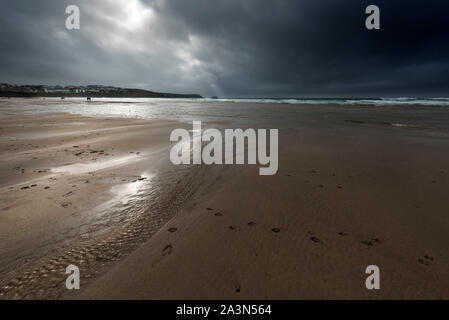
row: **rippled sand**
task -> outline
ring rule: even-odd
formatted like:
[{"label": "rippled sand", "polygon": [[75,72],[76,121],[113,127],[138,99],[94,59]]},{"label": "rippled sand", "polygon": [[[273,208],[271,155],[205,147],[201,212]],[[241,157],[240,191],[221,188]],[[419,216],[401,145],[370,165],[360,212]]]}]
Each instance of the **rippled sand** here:
[{"label": "rippled sand", "polygon": [[[231,113],[211,102],[223,115],[221,125],[235,126],[234,117],[245,122],[246,128],[273,120],[280,129],[279,170],[276,176],[264,177],[258,175],[258,166],[173,166],[168,160],[169,134],[173,128],[192,126],[173,121],[125,119],[102,117],[93,118],[62,113],[36,113],[9,107],[2,101],[0,110],[0,298],[127,299],[347,299],[435,298],[449,300],[449,222],[448,218],[449,150],[446,109],[400,110],[380,107],[368,108],[326,106],[293,106],[280,110],[278,105],[265,105],[264,121],[246,116],[259,107],[255,104],[239,106]],[[70,264],[79,265],[81,273],[81,291],[65,290],[65,268]],[[370,291],[365,288],[365,268],[373,263],[381,269],[381,291]],[[415,126],[394,125],[405,114],[425,125]],[[191,117],[208,113],[195,104],[186,116]],[[107,104],[101,103],[102,110],[107,113]],[[274,109],[277,118],[269,117]],[[39,102],[43,108],[47,102]]]},{"label": "rippled sand", "polygon": [[[1,126],[0,183],[0,256],[0,296],[7,298],[57,298],[67,291],[63,285],[66,277],[65,268],[72,263],[80,267],[83,284],[145,241],[161,228],[174,214],[183,201],[193,192],[191,180],[195,170],[166,165],[169,132],[180,124],[173,121],[150,121],[126,119],[98,119],[62,114],[46,114],[37,118],[17,110],[13,116],[0,119]],[[76,128],[69,124],[77,123]]]}]

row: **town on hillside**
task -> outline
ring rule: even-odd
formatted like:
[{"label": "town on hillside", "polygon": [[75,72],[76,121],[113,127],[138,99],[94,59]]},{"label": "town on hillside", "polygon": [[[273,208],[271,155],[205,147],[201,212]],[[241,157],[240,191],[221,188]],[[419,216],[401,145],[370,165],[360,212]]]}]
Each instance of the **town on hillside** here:
[{"label": "town on hillside", "polygon": [[197,94],[187,94],[165,93],[151,91],[142,89],[124,88],[111,86],[97,85],[76,86],[72,85],[63,86],[59,85],[17,85],[5,83],[0,83],[0,96],[5,97],[34,97],[38,96],[45,97],[126,97],[159,98],[201,98],[201,96]]}]

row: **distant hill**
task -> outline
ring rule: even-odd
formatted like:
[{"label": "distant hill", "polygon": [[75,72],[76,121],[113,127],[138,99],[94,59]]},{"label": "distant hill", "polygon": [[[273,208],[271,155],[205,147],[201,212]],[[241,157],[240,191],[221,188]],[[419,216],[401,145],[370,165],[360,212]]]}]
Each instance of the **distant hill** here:
[{"label": "distant hill", "polygon": [[0,96],[5,97],[91,97],[142,98],[201,98],[201,95],[195,94],[181,94],[156,92],[140,89],[115,87],[111,86],[96,85],[78,86],[61,86],[57,85],[53,86],[39,85],[14,85],[3,83],[0,86]]}]

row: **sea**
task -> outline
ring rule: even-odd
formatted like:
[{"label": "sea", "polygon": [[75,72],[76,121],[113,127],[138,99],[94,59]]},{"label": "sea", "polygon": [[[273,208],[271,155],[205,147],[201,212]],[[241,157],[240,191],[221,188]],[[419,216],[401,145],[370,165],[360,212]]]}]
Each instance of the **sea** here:
[{"label": "sea", "polygon": [[[360,127],[378,130],[407,130],[409,134],[429,136],[440,139],[449,139],[449,98],[416,98],[405,97],[401,98],[341,98],[261,99],[222,99],[202,98],[190,99],[148,98],[92,98],[91,102],[83,98],[44,98],[22,99],[0,99],[5,104],[11,103],[14,108],[37,114],[44,112],[65,112],[87,116],[177,120],[184,122],[201,121],[205,123],[217,123],[224,127],[278,128],[287,131],[311,128],[325,130],[343,128]],[[2,108],[0,116],[7,116],[7,111]]]}]

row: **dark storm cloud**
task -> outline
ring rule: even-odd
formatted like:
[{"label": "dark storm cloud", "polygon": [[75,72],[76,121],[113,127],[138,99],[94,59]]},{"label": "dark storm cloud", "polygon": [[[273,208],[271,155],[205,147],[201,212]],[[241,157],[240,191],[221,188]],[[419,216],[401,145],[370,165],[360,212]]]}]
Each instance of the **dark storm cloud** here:
[{"label": "dark storm cloud", "polygon": [[[137,86],[160,91],[196,92],[206,95],[233,96],[383,96],[447,96],[449,91],[449,42],[448,29],[449,2],[440,0],[414,1],[307,0],[282,1],[240,0],[165,0],[51,1],[47,0],[23,1],[1,1],[0,44],[0,63],[1,81],[21,83],[48,83],[77,84],[100,83],[124,86]],[[65,6],[76,3],[81,8],[81,30],[69,31],[65,29]],[[365,8],[371,4],[379,5],[381,12],[381,30],[370,31],[365,28]]]}]

